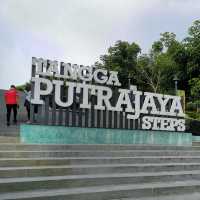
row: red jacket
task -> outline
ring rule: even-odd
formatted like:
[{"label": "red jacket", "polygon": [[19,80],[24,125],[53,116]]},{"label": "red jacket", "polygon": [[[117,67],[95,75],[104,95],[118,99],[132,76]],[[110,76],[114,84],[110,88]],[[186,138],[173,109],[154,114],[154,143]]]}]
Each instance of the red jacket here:
[{"label": "red jacket", "polygon": [[18,93],[16,89],[11,89],[9,90],[4,93],[5,103],[8,104],[13,105],[14,104],[18,104],[18,96],[19,98]]}]

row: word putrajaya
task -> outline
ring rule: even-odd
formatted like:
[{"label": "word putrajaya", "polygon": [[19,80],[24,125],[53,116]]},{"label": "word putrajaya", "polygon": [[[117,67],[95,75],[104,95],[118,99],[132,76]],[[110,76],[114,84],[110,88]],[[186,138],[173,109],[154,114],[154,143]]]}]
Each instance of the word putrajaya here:
[{"label": "word putrajaya", "polygon": [[[181,97],[178,96],[166,95],[154,93],[138,91],[134,87],[130,87],[130,89],[118,89],[118,99],[115,105],[111,105],[111,99],[113,94],[112,90],[109,86],[113,86],[120,87],[121,85],[118,78],[118,72],[114,71],[108,71],[104,69],[96,68],[92,67],[67,64],[62,62],[61,62],[59,66],[57,61],[48,61],[41,58],[33,58],[32,63],[36,68],[36,76],[32,77],[32,81],[34,84],[34,92],[32,100],[31,99],[32,104],[45,104],[41,97],[46,95],[50,95],[55,87],[55,101],[57,105],[64,108],[69,107],[74,103],[74,92],[78,94],[82,93],[83,98],[79,103],[81,109],[91,109],[91,104],[89,95],[95,95],[97,99],[94,109],[99,110],[104,110],[126,112],[128,119],[138,119],[142,113],[142,129],[151,130],[185,131],[185,123],[183,110],[181,103]],[[61,87],[65,85],[68,95],[68,98],[64,103],[61,99]],[[41,88],[41,84],[46,85],[45,89]],[[95,85],[90,83],[96,83]]]}]

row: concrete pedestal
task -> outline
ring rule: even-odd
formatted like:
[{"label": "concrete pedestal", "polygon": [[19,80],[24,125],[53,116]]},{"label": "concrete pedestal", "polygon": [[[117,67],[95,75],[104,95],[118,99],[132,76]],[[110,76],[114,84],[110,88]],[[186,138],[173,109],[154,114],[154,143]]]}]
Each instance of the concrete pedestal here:
[{"label": "concrete pedestal", "polygon": [[190,146],[192,145],[192,133],[178,132],[156,131],[130,130],[114,129],[92,128],[69,127],[59,126],[53,126],[31,125],[24,125],[26,124],[20,126],[20,134],[21,142],[31,144],[35,143],[38,144],[144,144],[167,145],[175,145],[179,146],[183,145]]}]

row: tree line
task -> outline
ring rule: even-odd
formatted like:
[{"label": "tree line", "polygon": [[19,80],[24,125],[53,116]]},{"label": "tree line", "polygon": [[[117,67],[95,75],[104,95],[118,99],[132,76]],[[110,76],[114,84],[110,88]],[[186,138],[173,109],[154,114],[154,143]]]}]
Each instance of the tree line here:
[{"label": "tree line", "polygon": [[115,70],[119,72],[119,78],[123,87],[128,87],[129,84],[137,85],[140,90],[141,90],[159,93],[172,93],[174,90],[174,82],[173,80],[175,76],[179,78],[178,85],[178,89],[185,90],[186,96],[199,97],[200,95],[200,20],[196,20],[188,29],[187,36],[181,41],[178,40],[175,33],[169,32],[161,33],[159,39],[152,44],[149,53],[145,54],[141,54],[141,47],[137,43],[118,40],[113,46],[109,47],[106,54],[100,56],[100,61],[95,63],[96,66],[105,68],[109,70]]}]

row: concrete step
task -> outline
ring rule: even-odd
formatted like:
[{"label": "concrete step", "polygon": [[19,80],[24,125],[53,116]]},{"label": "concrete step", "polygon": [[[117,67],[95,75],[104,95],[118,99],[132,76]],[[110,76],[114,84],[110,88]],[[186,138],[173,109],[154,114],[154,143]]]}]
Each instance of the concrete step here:
[{"label": "concrete step", "polygon": [[139,156],[141,157],[63,157],[59,158],[53,157],[28,158],[0,158],[0,167],[13,167],[44,166],[51,166],[72,165],[82,165],[113,164],[129,164],[158,163],[200,163],[200,156],[191,157],[189,156],[160,156],[162,157],[156,156],[149,156],[145,157]]},{"label": "concrete step", "polygon": [[50,166],[46,166],[24,167],[0,167],[0,178],[6,178],[23,177],[52,176],[76,175],[96,174],[100,174],[123,173],[131,173],[148,172],[179,171],[183,171],[200,170],[200,163],[156,163],[151,164],[115,164],[93,165],[82,165]]},{"label": "concrete step", "polygon": [[20,142],[20,138],[15,136],[2,136],[1,134],[0,139],[0,145],[1,143],[0,147],[6,145],[6,143],[12,143],[9,145],[12,145],[16,143],[19,143]]},{"label": "concrete step", "polygon": [[88,150],[82,151],[77,151],[73,150],[73,151],[68,150],[62,151],[38,151],[34,150],[36,151],[0,151],[0,158],[28,158],[49,157],[125,157],[154,156],[198,156],[200,155],[200,151],[187,151],[179,150],[181,151],[167,150],[136,150],[110,151],[86,151]]},{"label": "concrete step", "polygon": [[38,190],[32,191],[21,192],[5,193],[1,194],[0,200],[15,200],[19,199],[28,200],[59,200],[67,200],[65,199],[76,200],[78,199],[83,200],[99,200],[128,198],[149,197],[157,196],[161,195],[186,194],[194,192],[194,191],[199,192],[200,190],[200,181],[178,181],[176,182],[169,182],[163,183],[159,182],[157,183],[137,184],[115,185],[107,185],[101,186],[85,187],[65,189]]},{"label": "concrete step", "polygon": [[200,146],[200,141],[193,141],[192,144],[194,146]]},{"label": "concrete step", "polygon": [[82,175],[57,176],[48,177],[36,177],[14,178],[0,178],[0,193],[12,192],[21,191],[31,190],[44,189],[58,189],[63,188],[68,189],[66,188],[86,187],[95,186],[127,184],[141,184],[161,182],[185,181],[192,180],[200,180],[200,171],[183,171],[167,172],[133,173],[125,173],[121,174],[117,173],[109,174]]},{"label": "concrete step", "polygon": [[6,125],[2,125],[0,120],[0,136],[3,137],[19,137],[20,133],[20,129],[19,126],[13,125],[12,125],[8,127]]},{"label": "concrete step", "polygon": [[200,146],[192,146],[192,150],[200,150]]},{"label": "concrete step", "polygon": [[14,131],[17,132],[20,130],[20,124],[18,123],[17,125],[13,124],[13,122],[10,123],[10,126],[7,126],[6,121],[3,125],[1,120],[0,129],[1,133],[14,132]]},{"label": "concrete step", "polygon": [[45,151],[72,150],[76,150],[76,151],[80,150],[80,151],[84,150],[91,151],[96,150],[94,151],[102,150],[106,151],[121,150],[166,150],[191,150],[192,148],[193,147],[185,146],[174,146],[154,145],[120,145],[116,144],[102,145],[96,144],[98,145],[60,145],[56,144],[52,145],[42,144],[43,145],[35,144],[1,144],[0,149],[0,151],[6,150],[10,150],[10,151],[14,150],[21,151],[19,150],[28,151],[35,151],[33,150],[41,151]]},{"label": "concrete step", "polygon": [[0,200],[16,199],[59,200],[65,199],[100,200],[131,198],[137,198],[141,199],[145,197],[157,197],[161,195],[168,194],[200,192],[200,148],[196,147],[186,147],[139,145],[34,145],[30,145],[9,143],[0,145]]},{"label": "concrete step", "polygon": [[192,150],[200,150],[200,146],[192,146]]},{"label": "concrete step", "polygon": [[200,198],[200,193],[194,192],[187,194],[182,194],[172,195],[170,194],[166,196],[161,195],[163,196],[146,197],[136,198],[128,198],[112,199],[109,200],[113,200],[189,200],[187,199],[192,200],[199,200]]}]

